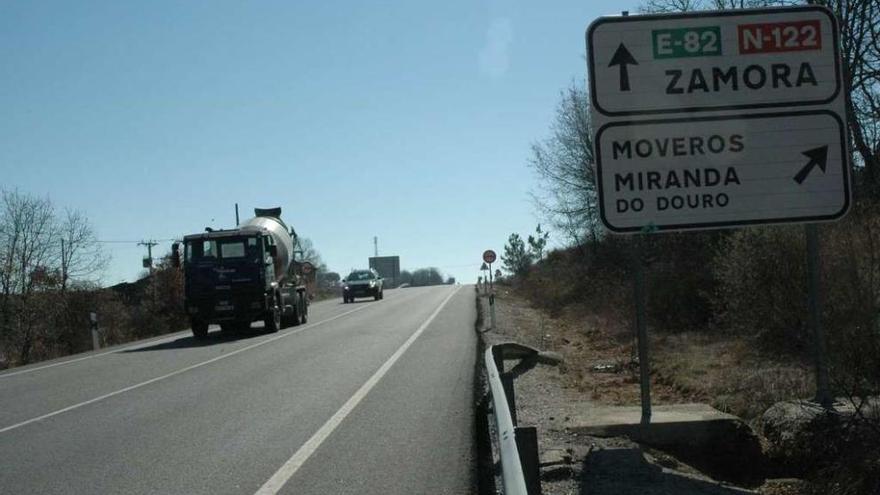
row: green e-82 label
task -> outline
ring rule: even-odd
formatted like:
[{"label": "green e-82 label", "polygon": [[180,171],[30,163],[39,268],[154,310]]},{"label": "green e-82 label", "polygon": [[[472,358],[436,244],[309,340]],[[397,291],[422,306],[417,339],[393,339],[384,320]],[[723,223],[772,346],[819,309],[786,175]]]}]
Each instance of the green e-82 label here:
[{"label": "green e-82 label", "polygon": [[654,59],[659,59],[722,55],[721,26],[705,26],[703,27],[668,29],[652,30]]}]

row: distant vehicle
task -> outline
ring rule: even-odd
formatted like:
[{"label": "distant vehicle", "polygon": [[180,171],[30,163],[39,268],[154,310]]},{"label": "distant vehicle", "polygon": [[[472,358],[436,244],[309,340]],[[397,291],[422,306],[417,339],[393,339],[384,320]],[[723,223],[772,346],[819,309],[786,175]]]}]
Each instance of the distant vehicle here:
[{"label": "distant vehicle", "polygon": [[347,278],[342,280],[343,286],[343,303],[354,302],[355,297],[372,297],[377,301],[384,298],[383,280],[379,275],[377,271],[373,269],[357,270],[351,272]]},{"label": "distant vehicle", "polygon": [[[275,332],[282,328],[307,322],[308,300],[303,264],[294,261],[295,232],[281,220],[281,208],[255,209],[255,217],[245,221],[237,229],[221,230],[208,230],[204,233],[189,235],[184,238],[185,257],[183,261],[185,286],[185,309],[190,316],[193,335],[197,340],[207,337],[209,324],[218,323],[224,331],[248,328],[251,322],[263,320],[266,332]],[[178,267],[181,263],[178,243],[172,246],[172,262]]]}]

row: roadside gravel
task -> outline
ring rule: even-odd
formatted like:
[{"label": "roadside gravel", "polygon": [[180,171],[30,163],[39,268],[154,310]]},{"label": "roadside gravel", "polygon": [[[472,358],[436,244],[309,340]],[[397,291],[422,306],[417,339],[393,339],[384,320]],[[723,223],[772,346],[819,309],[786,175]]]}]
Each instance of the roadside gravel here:
[{"label": "roadside gravel", "polygon": [[[625,438],[602,438],[582,435],[572,432],[573,418],[586,414],[599,404],[637,405],[638,385],[629,372],[607,373],[592,373],[588,371],[596,364],[619,364],[621,353],[619,346],[600,341],[601,336],[585,345],[596,352],[584,352],[584,343],[570,335],[571,329],[560,328],[506,288],[498,287],[496,299],[496,329],[489,329],[488,299],[481,297],[485,316],[482,337],[487,346],[504,342],[514,342],[562,354],[567,362],[557,367],[539,365],[517,379],[515,383],[517,412],[519,425],[537,426],[541,464],[543,493],[549,495],[578,494],[621,495],[634,494],[682,494],[733,495],[753,492],[719,483],[665,453],[643,447]],[[670,391],[661,390],[659,394],[669,401],[674,399]],[[588,334],[589,329],[573,329]],[[572,379],[573,372],[578,374],[577,380]]]}]

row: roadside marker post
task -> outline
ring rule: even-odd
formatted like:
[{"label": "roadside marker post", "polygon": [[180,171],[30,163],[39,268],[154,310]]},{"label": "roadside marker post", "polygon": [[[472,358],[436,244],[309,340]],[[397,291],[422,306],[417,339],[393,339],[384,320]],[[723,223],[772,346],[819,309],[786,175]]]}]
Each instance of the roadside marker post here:
[{"label": "roadside marker post", "polygon": [[90,322],[90,328],[92,339],[93,346],[93,350],[100,350],[100,340],[98,331],[97,316],[96,312],[90,312],[89,316]]},{"label": "roadside marker post", "polygon": [[[652,15],[602,17],[591,23],[586,32],[587,56],[597,191],[601,222],[614,234],[673,232],[795,223],[804,224],[808,247],[809,321],[815,348],[818,402],[831,406],[821,315],[818,222],[838,221],[851,207],[850,165],[846,124],[845,87],[841,66],[839,30],[834,14],[824,6],[801,6]],[[650,423],[650,391],[645,313],[644,262],[640,238],[636,240],[633,270],[644,423]]]}]

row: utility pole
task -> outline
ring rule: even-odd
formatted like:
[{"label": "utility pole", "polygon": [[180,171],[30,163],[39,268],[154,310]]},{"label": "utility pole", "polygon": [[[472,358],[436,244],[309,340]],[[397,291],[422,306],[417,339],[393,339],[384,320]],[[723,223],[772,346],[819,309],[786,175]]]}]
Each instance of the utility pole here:
[{"label": "utility pole", "polygon": [[152,239],[148,241],[142,241],[138,243],[138,246],[147,246],[147,257],[144,261],[144,268],[150,268],[150,297],[153,302],[154,307],[156,303],[156,282],[153,278],[153,246],[160,244]]},{"label": "utility pole", "polygon": [[376,236],[375,235],[373,240],[374,242],[374,256],[377,257],[378,257],[378,237]]},{"label": "utility pole", "polygon": [[153,273],[153,266],[152,247],[153,247],[159,244],[155,240],[142,241],[137,244],[139,246],[146,246],[148,251],[148,255],[146,260],[144,262],[144,267],[149,269],[150,275],[154,274]]},{"label": "utility pole", "polygon": [[65,239],[61,238],[61,289],[63,293],[66,289],[67,273],[68,272],[67,265],[67,260],[65,248]]}]

